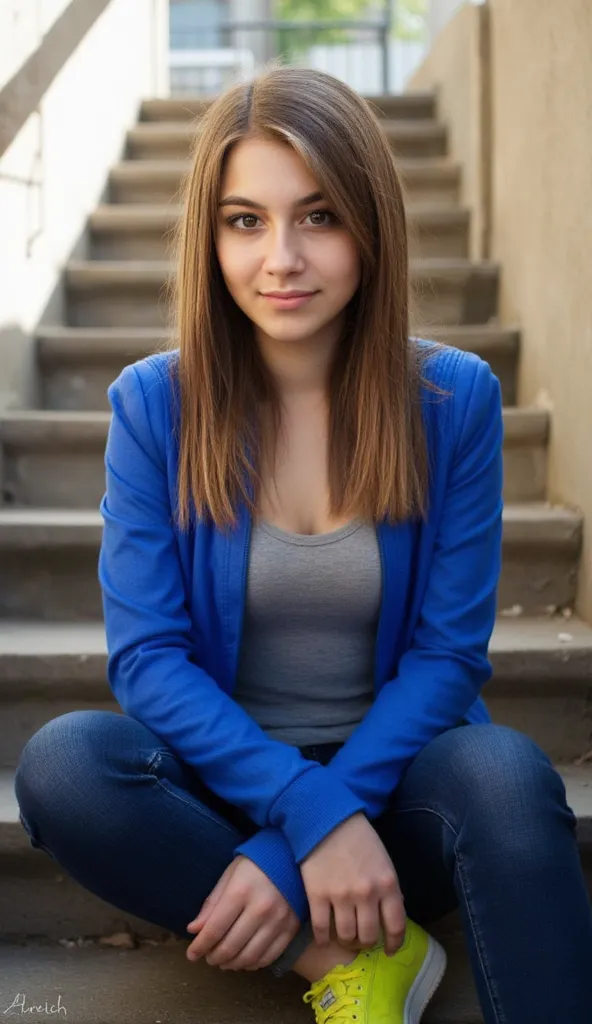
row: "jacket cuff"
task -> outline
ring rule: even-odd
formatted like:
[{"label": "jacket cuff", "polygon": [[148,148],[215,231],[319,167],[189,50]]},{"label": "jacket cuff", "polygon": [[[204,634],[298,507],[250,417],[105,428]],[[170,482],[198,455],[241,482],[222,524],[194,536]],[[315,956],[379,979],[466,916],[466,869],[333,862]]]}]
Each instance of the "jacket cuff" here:
[{"label": "jacket cuff", "polygon": [[366,806],[336,775],[320,764],[303,773],[288,786],[274,803],[269,816],[273,825],[281,828],[291,847],[298,865],[325,837],[344,821],[358,812],[365,812]]},{"label": "jacket cuff", "polygon": [[270,879],[291,906],[302,923],[309,917],[310,911],[306,891],[299,868],[295,861],[290,845],[281,830],[268,825],[254,834],[235,848],[234,855],[243,855],[253,861]]}]

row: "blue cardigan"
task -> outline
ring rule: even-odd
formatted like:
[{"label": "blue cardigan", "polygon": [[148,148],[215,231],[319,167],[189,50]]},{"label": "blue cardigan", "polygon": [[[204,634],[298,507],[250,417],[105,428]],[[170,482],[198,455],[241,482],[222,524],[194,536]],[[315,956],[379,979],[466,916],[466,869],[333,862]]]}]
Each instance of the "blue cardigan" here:
[{"label": "blue cardigan", "polygon": [[270,738],[232,697],[240,645],[251,518],[241,503],[237,529],[220,531],[200,520],[183,533],[172,523],[178,455],[174,396],[169,376],[171,353],[155,354],[126,367],[107,392],[113,409],[106,450],[106,492],[100,505],[104,523],[99,565],[107,639],[109,686],[124,712],[147,726],[220,797],[245,811],[260,828],[233,851],[251,858],[277,886],[303,922],[310,913],[299,864],[338,824],[361,810],[371,821],[383,811],[406,766],[429,741],[464,718],[471,724],[492,721],[479,692],[492,675],[487,649],[495,622],[502,539],[503,427],[500,383],[486,362],[475,354],[418,340],[434,349],[423,374],[454,394],[444,398],[422,387],[421,395],[432,473],[428,523],[417,517],[394,527],[382,521],[376,525],[382,563],[383,593],[375,652],[375,702],[328,765],[304,759],[297,747]]}]

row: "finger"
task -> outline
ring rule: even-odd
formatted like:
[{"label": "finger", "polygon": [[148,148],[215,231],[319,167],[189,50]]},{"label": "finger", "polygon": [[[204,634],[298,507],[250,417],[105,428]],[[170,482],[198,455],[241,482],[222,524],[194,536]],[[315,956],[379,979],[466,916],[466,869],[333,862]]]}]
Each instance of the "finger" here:
[{"label": "finger", "polygon": [[356,905],[348,901],[341,901],[338,903],[334,902],[333,907],[336,937],[338,943],[354,942],[358,933],[358,925],[356,917]]},{"label": "finger", "polygon": [[235,859],[227,868],[218,881],[210,893],[203,902],[197,916],[193,920],[189,922],[189,926],[199,925],[205,922],[213,907],[217,904],[230,880],[236,861]]},{"label": "finger", "polygon": [[263,968],[271,965],[274,961],[280,957],[294,937],[294,930],[283,930],[264,952],[259,958],[258,964],[248,969],[254,970]]},{"label": "finger", "polygon": [[258,924],[248,910],[244,910],[229,929],[224,937],[209,953],[206,958],[209,965],[218,966],[236,958],[250,941],[258,929]]},{"label": "finger", "polygon": [[371,901],[364,901],[357,904],[355,908],[357,925],[357,935],[362,947],[370,947],[379,941],[381,933],[381,905],[379,899],[375,898]]},{"label": "finger", "polygon": [[310,920],[315,942],[320,946],[327,945],[330,940],[331,914],[332,906],[328,899],[316,897],[310,903]]},{"label": "finger", "polygon": [[187,926],[187,930],[192,932],[201,928],[209,917],[216,903],[209,902],[209,897],[202,905],[197,917],[190,922]]},{"label": "finger", "polygon": [[384,947],[386,953],[392,955],[399,949],[403,942],[405,937],[406,914],[403,903],[399,894],[394,893],[381,898],[380,910],[383,929]]},{"label": "finger", "polygon": [[189,959],[197,959],[209,953],[216,944],[221,941],[243,911],[243,907],[230,901],[223,901],[214,908],[211,915],[188,948],[187,955]]},{"label": "finger", "polygon": [[235,957],[226,960],[220,964],[221,969],[230,970],[249,970],[257,969],[260,961],[268,951],[271,943],[276,939],[276,928],[268,925],[262,926],[250,938]]}]

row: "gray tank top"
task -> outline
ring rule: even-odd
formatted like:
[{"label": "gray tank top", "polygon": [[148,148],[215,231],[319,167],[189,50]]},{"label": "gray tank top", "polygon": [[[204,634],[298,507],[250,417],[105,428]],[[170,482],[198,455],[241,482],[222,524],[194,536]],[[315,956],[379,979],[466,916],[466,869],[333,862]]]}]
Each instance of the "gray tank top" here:
[{"label": "gray tank top", "polygon": [[237,679],[233,697],[271,737],[295,746],[345,741],[374,701],[374,653],[382,589],[380,553],[374,525],[357,519],[330,533],[309,536],[287,532],[267,523],[254,523],[251,534],[246,599]]}]

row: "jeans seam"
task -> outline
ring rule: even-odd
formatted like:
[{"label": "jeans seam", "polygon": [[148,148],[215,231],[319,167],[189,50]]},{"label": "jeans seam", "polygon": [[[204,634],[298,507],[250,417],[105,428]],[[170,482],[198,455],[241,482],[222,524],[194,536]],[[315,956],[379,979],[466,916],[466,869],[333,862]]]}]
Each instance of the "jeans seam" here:
[{"label": "jeans seam", "polygon": [[37,837],[33,832],[28,822],[20,810],[19,811],[19,821],[26,835],[28,836],[30,847],[35,850],[39,850],[43,852],[55,861],[56,859],[53,854]]},{"label": "jeans seam", "polygon": [[163,756],[167,756],[173,760],[175,760],[174,754],[168,749],[158,749],[154,751],[145,769],[150,773],[152,773],[154,768],[161,761]]},{"label": "jeans seam", "polygon": [[499,1015],[498,1010],[497,1000],[494,994],[494,987],[492,982],[492,978],[480,937],[476,928],[468,894],[468,888],[465,878],[465,872],[462,858],[455,842],[455,854],[457,867],[461,884],[462,893],[471,927],[476,948],[494,1016],[497,1024],[503,1024],[504,1019]]},{"label": "jeans seam", "polygon": [[397,808],[395,814],[417,811],[421,811],[433,814],[441,819],[455,836],[454,853],[460,881],[462,893],[477,953],[486,985],[495,1019],[496,1024],[504,1024],[505,1018],[500,1017],[493,989],[492,978],[480,937],[476,928],[471,908],[462,855],[460,853],[458,845],[460,838],[460,834],[442,812],[430,807],[420,806]]},{"label": "jeans seam", "polygon": [[[218,818],[211,814],[209,809],[206,804],[200,801],[200,806],[196,807],[193,803],[167,787],[163,781],[153,774],[154,779],[163,792],[179,801],[196,813],[208,818],[212,823],[224,828],[229,833],[235,837],[242,840],[244,838],[243,833],[238,830],[221,816]],[[167,754],[171,756],[169,751],[157,751],[150,763],[149,768],[155,767],[160,761],[162,754]]]}]

